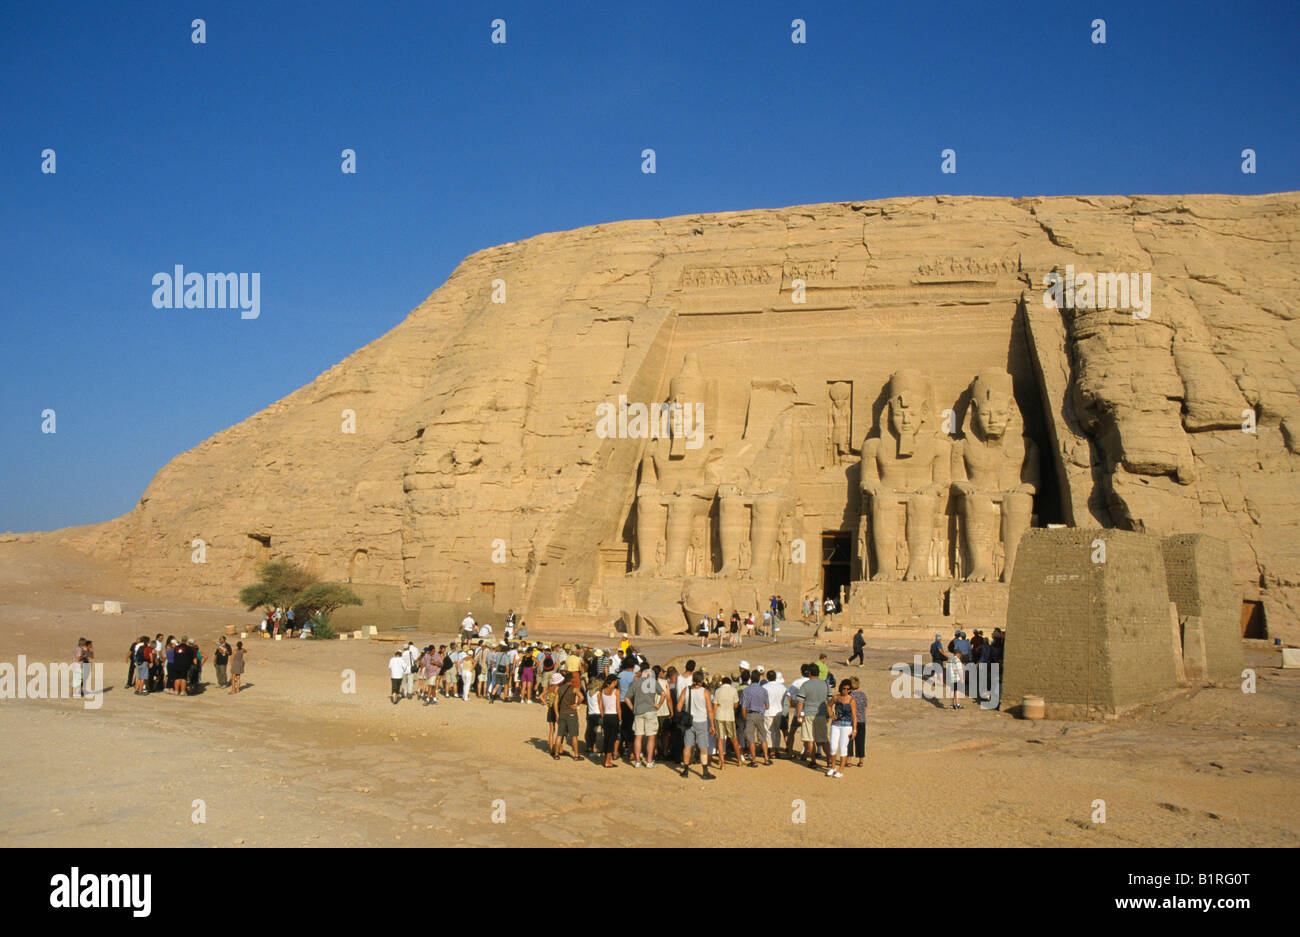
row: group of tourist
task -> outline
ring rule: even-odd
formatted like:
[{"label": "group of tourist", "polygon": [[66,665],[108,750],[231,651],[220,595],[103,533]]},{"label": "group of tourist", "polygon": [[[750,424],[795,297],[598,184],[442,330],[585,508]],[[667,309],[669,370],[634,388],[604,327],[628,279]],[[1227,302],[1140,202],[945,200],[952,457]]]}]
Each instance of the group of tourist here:
[{"label": "group of tourist", "polygon": [[[460,641],[462,648],[477,639],[490,642],[494,636],[494,628],[490,622],[478,623],[472,613],[467,613],[461,623]],[[503,640],[508,643],[515,640],[526,641],[528,636],[527,623],[517,619],[512,608],[506,615],[503,627]]]},{"label": "group of tourist", "polygon": [[[751,611],[742,617],[737,610],[733,610],[728,621],[723,609],[719,609],[716,616],[703,616],[698,623],[696,631],[700,639],[702,648],[710,646],[712,639],[717,638],[719,648],[726,647],[741,647],[744,635],[754,635],[756,629],[755,616]],[[770,616],[765,614],[764,619],[765,624],[762,633],[775,635]]]},{"label": "group of tourist", "polygon": [[[569,653],[543,687],[542,702],[547,706],[548,744],[552,757],[577,759],[599,755],[605,768],[617,767],[620,760],[637,768],[652,768],[665,761],[674,762],[682,777],[688,777],[698,751],[702,779],[711,779],[726,766],[729,748],[736,765],[752,768],[771,765],[781,756],[818,768],[822,760],[828,777],[841,778],[846,767],[864,765],[867,699],[856,678],[836,683],[823,653],[817,662],[803,665],[799,677],[787,686],[783,674],[741,661],[737,674],[709,675],[691,659],[683,668],[653,666],[634,648],[611,658],[598,649],[589,653]],[[580,745],[578,717],[585,709],[586,723]]]},{"label": "group of tourist", "polygon": [[259,630],[266,637],[274,638],[280,636],[282,631],[285,637],[293,637],[293,632],[296,627],[299,631],[299,638],[306,639],[311,636],[316,619],[312,617],[296,617],[296,610],[292,607],[287,609],[277,606],[272,610],[268,610],[263,616],[259,624]]},{"label": "group of tourist", "polygon": [[[950,708],[961,709],[960,699],[964,696],[969,699],[973,695],[967,685],[968,664],[983,669],[995,664],[1001,672],[1005,648],[1005,634],[1001,628],[995,628],[991,638],[986,638],[981,629],[973,629],[973,637],[968,637],[963,629],[958,628],[947,645],[946,652],[941,635],[936,634],[930,648],[931,661],[944,676],[944,680],[952,697]],[[987,699],[993,682],[992,678],[978,680],[978,694]]]},{"label": "group of tourist", "polygon": [[[178,640],[173,634],[164,638],[160,632],[152,641],[144,634],[131,644],[127,657],[128,669],[126,685],[133,686],[136,695],[164,692],[178,696],[193,695],[201,691],[203,665],[206,659],[196,640],[183,635]],[[233,649],[223,636],[213,651],[212,660],[219,688],[230,687],[230,694],[238,693],[245,668],[245,651],[241,640]]]}]

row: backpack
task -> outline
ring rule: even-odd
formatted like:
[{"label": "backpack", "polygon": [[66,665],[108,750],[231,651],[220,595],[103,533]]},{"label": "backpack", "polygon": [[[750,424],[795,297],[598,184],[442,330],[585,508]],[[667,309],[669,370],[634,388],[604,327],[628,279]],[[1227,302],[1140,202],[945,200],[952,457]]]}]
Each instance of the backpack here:
[{"label": "backpack", "polygon": [[691,699],[690,694],[694,687],[687,687],[686,702],[673,718],[678,727],[684,730],[690,729],[693,724],[693,717],[690,711],[690,707]]}]

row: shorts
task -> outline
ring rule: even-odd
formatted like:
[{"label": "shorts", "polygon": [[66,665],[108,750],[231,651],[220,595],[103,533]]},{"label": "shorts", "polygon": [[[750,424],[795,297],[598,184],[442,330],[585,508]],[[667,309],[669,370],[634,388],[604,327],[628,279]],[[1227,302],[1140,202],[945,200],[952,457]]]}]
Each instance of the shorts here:
[{"label": "shorts", "polygon": [[754,745],[766,744],[769,738],[769,734],[766,724],[767,717],[761,712],[748,712],[746,716],[746,736],[749,744]]},{"label": "shorts", "polygon": [[576,713],[560,714],[557,718],[557,732],[560,739],[576,739],[578,734],[578,718]]},{"label": "shorts", "polygon": [[830,750],[832,755],[843,757],[848,755],[850,735],[854,730],[853,724],[832,724],[830,728]]},{"label": "shorts", "polygon": [[401,691],[402,682],[403,678],[399,677],[393,677],[391,680],[391,694],[399,694]]},{"label": "shorts", "polygon": [[684,730],[683,744],[684,748],[698,747],[705,751],[709,749],[709,728],[707,720],[695,720],[690,728]]},{"label": "shorts", "polygon": [[719,719],[716,721],[717,737],[720,742],[726,738],[737,739],[737,734],[736,725],[734,720],[727,720]]},{"label": "shorts", "polygon": [[822,714],[809,719],[805,717],[800,728],[802,742],[825,743],[829,741],[828,724],[828,718]]},{"label": "shorts", "polygon": [[653,711],[635,715],[633,721],[633,732],[635,736],[654,736],[659,732],[658,717]]}]

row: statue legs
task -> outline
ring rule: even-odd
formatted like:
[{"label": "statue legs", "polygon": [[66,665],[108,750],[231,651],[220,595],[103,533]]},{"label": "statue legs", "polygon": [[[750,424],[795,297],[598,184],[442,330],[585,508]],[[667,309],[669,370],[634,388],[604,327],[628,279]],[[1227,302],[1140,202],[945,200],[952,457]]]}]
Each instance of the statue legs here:
[{"label": "statue legs", "polygon": [[719,489],[719,536],[722,555],[722,566],[719,575],[724,578],[739,577],[741,542],[745,534],[746,518],[746,505],[738,489],[732,486]]},{"label": "statue legs", "polygon": [[752,554],[750,576],[759,581],[770,581],[772,576],[772,567],[779,530],[780,515],[784,500],[783,496],[776,494],[755,495],[751,533]]},{"label": "statue legs", "polygon": [[687,548],[691,541],[695,520],[710,505],[711,499],[698,492],[675,495],[670,499],[667,511],[666,538],[666,555],[662,575],[666,578],[673,578],[685,575]]},{"label": "statue legs", "polygon": [[935,499],[932,494],[922,492],[906,495],[906,533],[909,555],[908,567],[904,575],[904,580],[921,580],[930,578],[929,563],[932,545]]},{"label": "statue legs", "polygon": [[985,582],[993,579],[992,556],[994,528],[998,515],[998,507],[989,495],[967,491],[962,497],[963,538],[965,542],[966,556],[970,565],[965,578],[967,582]]},{"label": "statue legs", "polygon": [[1029,526],[1032,514],[1032,495],[1025,492],[1009,492],[1003,495],[1002,516],[1002,533],[1005,560],[1002,576],[1002,582],[1010,582],[1020,539]]},{"label": "statue legs", "polygon": [[641,495],[637,500],[636,540],[637,558],[636,573],[642,575],[654,574],[657,570],[657,555],[658,545],[664,534],[667,511],[662,495]]},{"label": "statue legs", "polygon": [[875,559],[876,571],[870,578],[874,581],[886,581],[898,579],[895,564],[895,556],[898,502],[890,496],[881,494],[870,497],[870,513],[871,525],[870,536],[873,555]]}]

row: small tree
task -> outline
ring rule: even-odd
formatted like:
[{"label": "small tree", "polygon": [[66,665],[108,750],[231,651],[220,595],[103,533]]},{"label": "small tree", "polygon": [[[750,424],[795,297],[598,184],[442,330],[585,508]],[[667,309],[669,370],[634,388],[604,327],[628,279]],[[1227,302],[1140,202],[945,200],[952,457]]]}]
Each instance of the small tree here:
[{"label": "small tree", "polygon": [[316,582],[315,576],[288,561],[276,560],[258,566],[258,582],[241,590],[238,598],[251,611],[260,608],[293,607],[301,593]]},{"label": "small tree", "polygon": [[363,604],[361,598],[345,585],[334,583],[316,583],[309,586],[298,595],[294,603],[296,608],[308,614],[318,612],[323,616],[328,617],[338,608],[346,605],[359,606]]},{"label": "small tree", "polygon": [[240,590],[239,600],[251,611],[261,608],[272,609],[278,607],[294,609],[300,622],[314,615],[323,626],[313,625],[313,635],[323,638],[335,636],[328,624],[331,613],[341,606],[363,604],[361,599],[347,586],[337,583],[322,583],[305,570],[287,561],[280,560],[266,563],[258,567],[258,581]]}]

